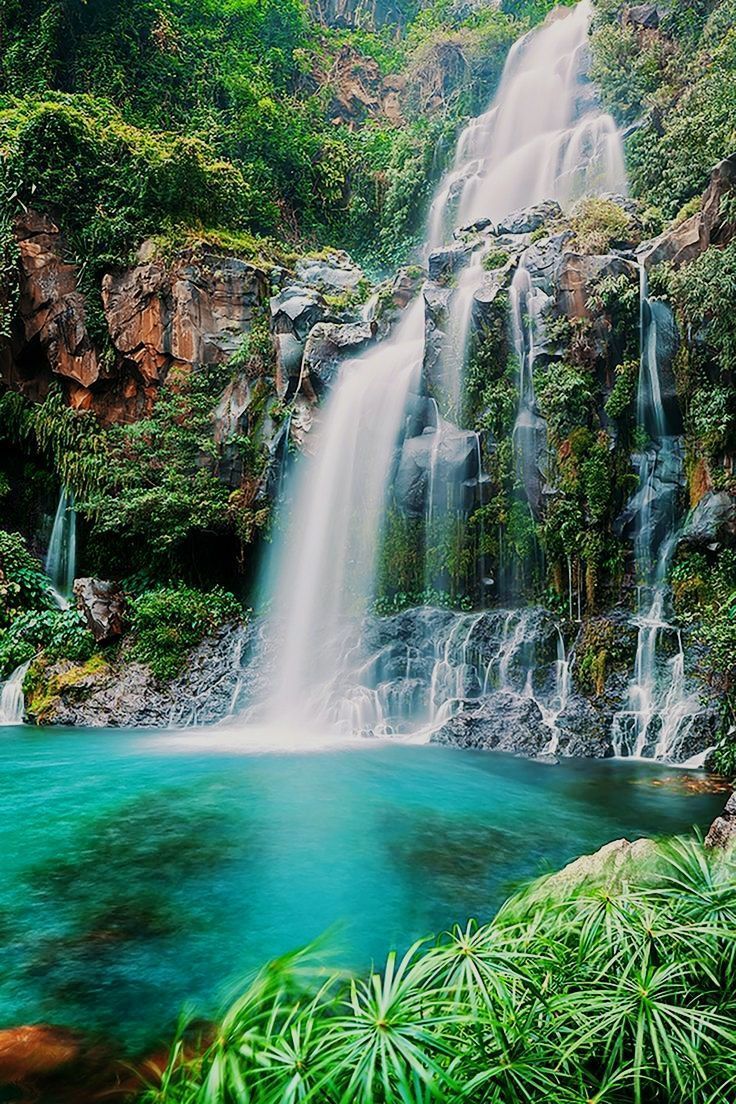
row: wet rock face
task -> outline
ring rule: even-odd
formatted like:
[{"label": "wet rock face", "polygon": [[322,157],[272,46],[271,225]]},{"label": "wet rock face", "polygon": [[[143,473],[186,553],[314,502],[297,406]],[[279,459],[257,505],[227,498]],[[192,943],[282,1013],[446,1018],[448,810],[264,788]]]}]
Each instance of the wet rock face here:
[{"label": "wet rock face", "polygon": [[83,389],[91,387],[99,378],[100,368],[95,350],[87,333],[84,300],[77,288],[77,268],[63,260],[63,243],[59,227],[47,216],[28,211],[15,223],[20,262],[20,312],[26,343],[36,343],[44,353],[51,371]]},{"label": "wet rock face", "polygon": [[453,717],[432,734],[431,742],[469,749],[492,750],[511,752],[530,757],[543,754],[550,741],[551,730],[544,722],[540,708],[534,700],[508,691],[499,691],[484,698],[480,704]]},{"label": "wet rock face", "polygon": [[323,395],[335,381],[341,365],[345,360],[358,355],[368,347],[374,339],[376,331],[376,323],[337,324],[320,321],[311,331],[305,345],[302,372],[307,373],[317,396]]},{"label": "wet rock face", "polygon": [[74,581],[74,591],[77,607],[84,617],[88,627],[98,644],[109,644],[123,635],[126,626],[125,611],[125,601],[122,590],[117,583],[91,578],[79,578]]}]

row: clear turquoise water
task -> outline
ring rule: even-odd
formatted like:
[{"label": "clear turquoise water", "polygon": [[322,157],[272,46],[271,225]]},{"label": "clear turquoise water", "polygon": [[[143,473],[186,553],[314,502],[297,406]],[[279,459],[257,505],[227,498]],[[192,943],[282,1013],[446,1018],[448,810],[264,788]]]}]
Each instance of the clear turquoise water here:
[{"label": "clear turquoise water", "polygon": [[248,736],[189,735],[114,731],[42,731],[25,728],[0,732],[2,815],[0,822],[0,1024],[45,1020],[101,1030],[134,1047],[164,1033],[185,1003],[211,1015],[253,965],[332,929],[331,963],[359,968],[414,939],[469,917],[486,918],[516,884],[618,837],[672,833],[707,824],[723,802],[718,796],[686,793],[682,786],[656,785],[664,777],[681,779],[683,774],[642,764],[574,761],[551,766],[498,755],[383,743],[302,753],[248,753]]}]

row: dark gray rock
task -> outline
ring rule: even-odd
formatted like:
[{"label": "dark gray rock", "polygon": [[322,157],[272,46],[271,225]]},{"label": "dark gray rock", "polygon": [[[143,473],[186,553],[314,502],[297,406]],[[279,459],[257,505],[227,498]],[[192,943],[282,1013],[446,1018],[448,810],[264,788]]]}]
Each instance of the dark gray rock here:
[{"label": "dark gray rock", "polygon": [[459,241],[454,244],[435,251],[428,257],[428,269],[430,278],[436,280],[441,277],[450,275],[466,264],[476,244],[468,241]]},{"label": "dark gray rock", "polygon": [[693,546],[702,546],[715,551],[724,544],[732,543],[736,537],[736,499],[725,491],[708,491],[702,497],[688,517],[683,530],[682,541]]},{"label": "dark gray rock", "polygon": [[335,250],[318,257],[309,257],[298,260],[296,267],[296,275],[300,283],[316,288],[322,292],[333,294],[348,291],[354,291],[364,278],[363,270],[353,262],[347,253]]},{"label": "dark gray rock", "polygon": [[454,496],[453,506],[465,511],[472,504],[473,494],[465,485],[467,481],[475,480],[479,476],[477,439],[474,434],[459,429],[444,420],[440,420],[439,432],[424,432],[421,436],[404,439],[395,479],[394,490],[398,506],[410,516],[424,516],[431,484]]},{"label": "dark gray rock", "polygon": [[293,284],[286,287],[270,299],[271,327],[274,334],[289,333],[301,342],[305,341],[312,327],[318,322],[327,317],[328,311],[326,302],[321,294],[313,288]]},{"label": "dark gray rock", "polygon": [[77,607],[82,614],[96,642],[101,645],[109,644],[121,637],[126,629],[126,605],[124,595],[118,583],[93,578],[83,577],[75,580],[73,589]]},{"label": "dark gray rock", "polygon": [[431,742],[469,749],[494,750],[516,753],[531,757],[543,754],[550,741],[552,731],[544,722],[540,709],[534,700],[508,691],[498,691],[483,699],[477,707],[463,711],[448,721],[431,735]]},{"label": "dark gray rock", "polygon": [[343,361],[364,351],[374,339],[377,327],[375,323],[353,323],[341,324],[326,322],[319,322],[310,331],[305,347],[303,362],[303,371],[309,374],[310,380],[317,394],[321,395],[332,385]]},{"label": "dark gray rock", "polygon": [[659,7],[653,3],[642,3],[629,8],[626,13],[626,22],[635,27],[648,30],[653,30],[659,27],[661,17]]},{"label": "dark gray rock", "polygon": [[531,233],[551,221],[561,216],[562,212],[560,205],[555,200],[547,200],[541,203],[513,212],[496,224],[496,233],[520,234]]},{"label": "dark gray rock", "polygon": [[556,719],[559,741],[558,752],[566,756],[578,756],[592,758],[607,758],[613,755],[612,737],[611,732],[613,716],[611,710],[599,699],[591,700],[580,694],[571,694],[564,708]]},{"label": "dark gray rock", "polygon": [[[146,665],[131,661],[126,648],[106,666],[90,672],[84,677],[63,688],[44,715],[43,723],[66,726],[109,727],[152,727],[215,723],[229,715],[245,673],[242,662],[253,636],[253,629],[241,626],[226,626],[192,650],[182,674],[168,684],[158,684]],[[72,667],[66,660],[44,672],[50,678]]]}]

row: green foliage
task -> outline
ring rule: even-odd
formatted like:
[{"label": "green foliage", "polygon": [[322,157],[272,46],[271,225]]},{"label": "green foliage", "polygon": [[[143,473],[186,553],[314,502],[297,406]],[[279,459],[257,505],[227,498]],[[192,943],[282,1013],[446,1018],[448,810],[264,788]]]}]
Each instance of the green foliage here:
[{"label": "green foliage", "polygon": [[674,842],[647,864],[627,866],[624,876],[599,875],[581,883],[544,884],[510,899],[490,924],[457,926],[434,941],[413,946],[402,958],[390,952],[383,970],[355,979],[320,974],[314,950],[276,960],[258,972],[224,1016],[213,1038],[194,1048],[177,1040],[161,1087],[144,1093],[143,1104],[229,1104],[246,1099],[256,1104],[339,1104],[455,1104],[462,1099],[507,1104],[598,1102],[609,1104],[702,1104],[727,1098],[733,1079],[736,888],[736,861],[732,855],[711,855],[697,842]]},{"label": "green foliage", "polygon": [[0,677],[7,677],[14,669],[42,652],[49,663],[63,658],[74,662],[84,662],[91,657],[96,647],[94,639],[77,609],[45,609],[41,610],[29,610],[18,615],[0,637]]},{"label": "green foliage", "polygon": [[731,311],[723,309],[724,304],[736,301],[736,241],[723,249],[711,247],[690,264],[684,266],[673,278],[673,295],[684,314],[687,322],[697,327],[704,327],[705,338],[717,355],[722,368],[728,371],[736,371],[736,320]]},{"label": "green foliage", "polygon": [[639,237],[635,230],[631,216],[619,205],[608,199],[596,197],[585,197],[577,202],[571,213],[571,225],[576,237],[576,244],[580,252],[587,254],[606,254],[614,246],[620,247],[624,245],[638,244]]},{"label": "green foliage", "polygon": [[629,360],[616,366],[614,385],[605,404],[605,412],[610,418],[621,419],[631,412],[636,394],[638,381],[639,365],[637,361]]},{"label": "green foliage", "polygon": [[37,560],[31,555],[21,534],[0,530],[0,630],[7,627],[20,612],[38,608],[52,608],[53,602],[49,582]]},{"label": "green foliage", "polygon": [[485,270],[490,271],[504,267],[509,262],[509,254],[505,251],[501,249],[492,249],[484,256],[482,264]]},{"label": "green foliage", "polygon": [[156,678],[163,681],[174,677],[181,671],[189,651],[224,622],[238,619],[244,611],[233,595],[219,587],[207,592],[184,586],[177,586],[145,591],[130,602],[131,627],[134,635],[130,656],[148,665]]},{"label": "green foliage", "polygon": [[709,169],[733,149],[736,112],[736,85],[732,77],[736,64],[736,0],[723,0],[712,5],[700,0],[672,5],[657,32],[640,34],[624,20],[624,6],[616,0],[599,2],[593,45],[594,58],[592,76],[602,89],[604,100],[620,122],[644,121],[627,141],[627,160],[635,194],[668,218],[674,218],[686,202],[703,191]]},{"label": "green foliage", "polygon": [[591,401],[591,381],[579,368],[562,362],[553,362],[548,365],[535,371],[536,392],[541,411],[551,432],[558,441],[562,441],[577,427],[586,426],[589,421],[589,409]]}]

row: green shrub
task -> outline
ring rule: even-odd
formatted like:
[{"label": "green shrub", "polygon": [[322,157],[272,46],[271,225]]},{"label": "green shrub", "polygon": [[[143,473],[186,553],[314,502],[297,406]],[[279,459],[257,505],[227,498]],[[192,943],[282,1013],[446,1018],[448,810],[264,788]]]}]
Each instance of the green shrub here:
[{"label": "green shrub", "polygon": [[0,629],[7,626],[20,611],[39,608],[51,608],[53,604],[49,581],[37,560],[28,552],[24,538],[18,533],[11,533],[0,529]]},{"label": "green shrub", "polygon": [[155,676],[162,681],[173,678],[181,671],[189,651],[224,622],[242,617],[242,608],[234,596],[220,587],[207,592],[184,586],[162,588],[145,592],[132,600],[130,606],[131,626],[134,638],[131,650],[131,657],[148,665]]},{"label": "green shrub", "polygon": [[596,197],[585,197],[577,202],[571,214],[571,224],[576,237],[577,246],[581,253],[606,254],[613,245],[637,244],[639,239],[630,216],[622,207],[610,200]]},{"label": "green shrub", "polygon": [[55,609],[25,611],[17,616],[7,630],[0,635],[0,677],[7,677],[14,669],[42,652],[49,662],[66,659],[76,662],[84,662],[90,658],[96,647],[94,639],[80,613],[74,609],[61,610]]}]

